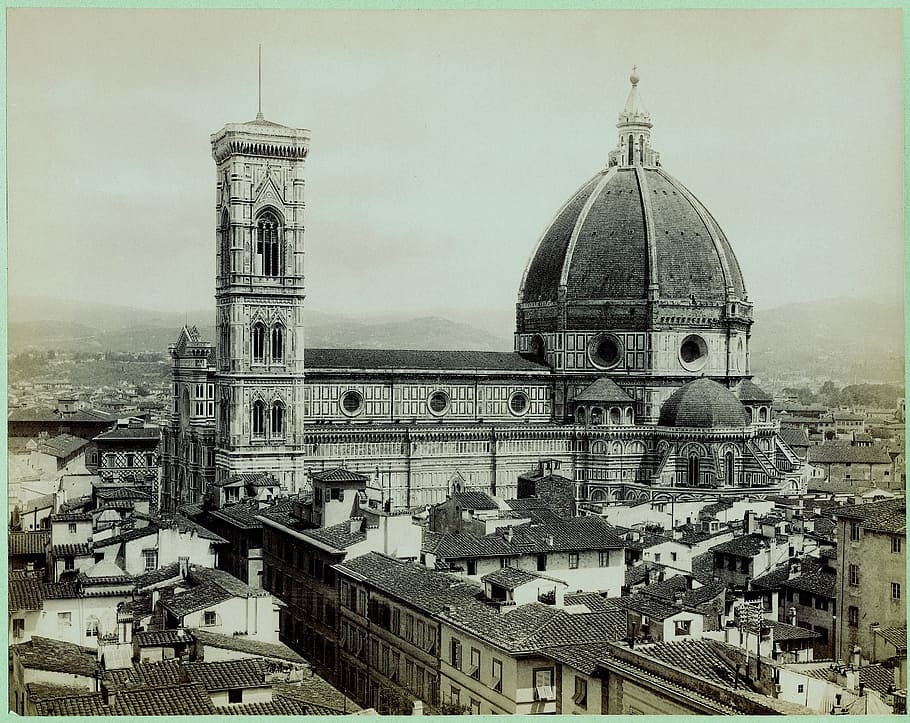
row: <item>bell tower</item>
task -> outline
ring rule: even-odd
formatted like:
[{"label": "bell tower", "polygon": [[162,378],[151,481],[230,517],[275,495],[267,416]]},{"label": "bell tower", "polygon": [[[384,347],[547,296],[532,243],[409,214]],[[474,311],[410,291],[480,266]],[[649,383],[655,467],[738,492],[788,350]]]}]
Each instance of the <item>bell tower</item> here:
[{"label": "bell tower", "polygon": [[260,111],[254,121],[228,125],[210,137],[216,169],[216,391],[215,481],[220,482],[242,473],[271,472],[288,492],[295,492],[302,483],[304,367],[304,169],[310,141],[309,130],[290,128],[265,120]]}]

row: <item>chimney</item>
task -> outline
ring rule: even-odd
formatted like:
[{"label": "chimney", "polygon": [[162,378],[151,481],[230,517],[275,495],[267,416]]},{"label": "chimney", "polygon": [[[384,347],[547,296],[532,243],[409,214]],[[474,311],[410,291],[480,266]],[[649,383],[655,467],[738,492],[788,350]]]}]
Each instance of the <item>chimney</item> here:
[{"label": "chimney", "polygon": [[548,534],[546,537],[546,543],[549,547],[554,545],[554,538],[552,534]]},{"label": "chimney", "polygon": [[801,575],[801,560],[797,559],[792,559],[789,561],[788,580],[793,579]]},{"label": "chimney", "polygon": [[791,606],[788,611],[789,615],[788,620],[790,625],[797,626],[797,611],[795,606]]},{"label": "chimney", "polygon": [[189,564],[189,557],[182,556],[178,558],[179,572],[182,579],[184,579],[187,577]]},{"label": "chimney", "polygon": [[851,667],[855,669],[859,669],[861,662],[861,646],[855,645],[852,650],[850,658],[850,663]]},{"label": "chimney", "polygon": [[675,607],[682,608],[683,606],[683,591],[674,591],[673,596],[673,604]]},{"label": "chimney", "polygon": [[505,540],[511,543],[513,539],[513,530],[511,525],[507,525],[504,531],[504,536]]}]

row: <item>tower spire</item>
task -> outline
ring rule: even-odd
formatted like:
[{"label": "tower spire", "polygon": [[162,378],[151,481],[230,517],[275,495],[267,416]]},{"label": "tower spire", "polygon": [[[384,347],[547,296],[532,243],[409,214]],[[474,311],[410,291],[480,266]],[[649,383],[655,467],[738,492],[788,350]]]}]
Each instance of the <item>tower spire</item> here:
[{"label": "tower spire", "polygon": [[258,61],[258,110],[256,118],[258,120],[263,120],[264,118],[261,108],[261,91],[262,87],[261,78],[261,51],[262,47],[260,42],[259,46]]},{"label": "tower spire", "polygon": [[625,105],[618,118],[618,143],[616,149],[609,154],[609,165],[628,166],[642,165],[649,166],[659,165],[659,155],[650,146],[650,134],[652,126],[650,114],[644,107],[638,92],[640,77],[637,70],[637,65],[633,65],[629,79],[631,86]]}]

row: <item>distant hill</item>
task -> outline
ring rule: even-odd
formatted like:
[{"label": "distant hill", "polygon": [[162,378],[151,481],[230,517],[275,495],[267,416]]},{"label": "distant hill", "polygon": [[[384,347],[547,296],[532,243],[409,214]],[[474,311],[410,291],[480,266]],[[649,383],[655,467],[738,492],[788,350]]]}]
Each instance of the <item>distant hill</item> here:
[{"label": "distant hill", "polygon": [[904,379],[905,333],[904,309],[897,303],[885,303],[845,298],[786,305],[756,312],[751,344],[752,371],[759,377],[832,379],[843,383],[896,381]]},{"label": "distant hill", "polygon": [[[902,380],[904,364],[904,323],[902,306],[854,299],[837,299],[789,305],[757,311],[752,337],[752,369],[759,379],[817,378],[850,383],[854,380],[872,382]],[[185,322],[197,325],[205,338],[214,339],[213,308],[189,313],[160,312],[82,302],[62,302],[39,298],[9,299],[8,343],[11,352],[46,349],[126,352],[165,351]],[[512,313],[494,312],[483,318],[475,312],[446,311],[444,316],[368,315],[357,317],[307,310],[306,344],[311,347],[401,348],[456,350],[508,350],[512,348]]]}]

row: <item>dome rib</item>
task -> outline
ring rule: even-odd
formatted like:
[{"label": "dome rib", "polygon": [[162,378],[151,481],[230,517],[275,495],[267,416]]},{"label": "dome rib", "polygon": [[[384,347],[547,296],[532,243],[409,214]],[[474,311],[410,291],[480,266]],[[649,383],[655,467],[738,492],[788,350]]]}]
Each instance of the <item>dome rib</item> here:
[{"label": "dome rib", "polygon": [[645,172],[641,166],[636,166],[635,171],[639,186],[642,202],[644,221],[644,230],[646,239],[649,288],[649,297],[657,298],[659,294],[659,285],[656,270],[657,249],[654,234],[654,227],[653,212],[650,194],[650,189]]},{"label": "dome rib", "polygon": [[617,167],[612,167],[601,179],[590,194],[575,223],[563,261],[560,277],[559,286],[564,288],[568,282],[569,271],[581,231],[595,202],[599,199],[605,187],[617,173]]}]

